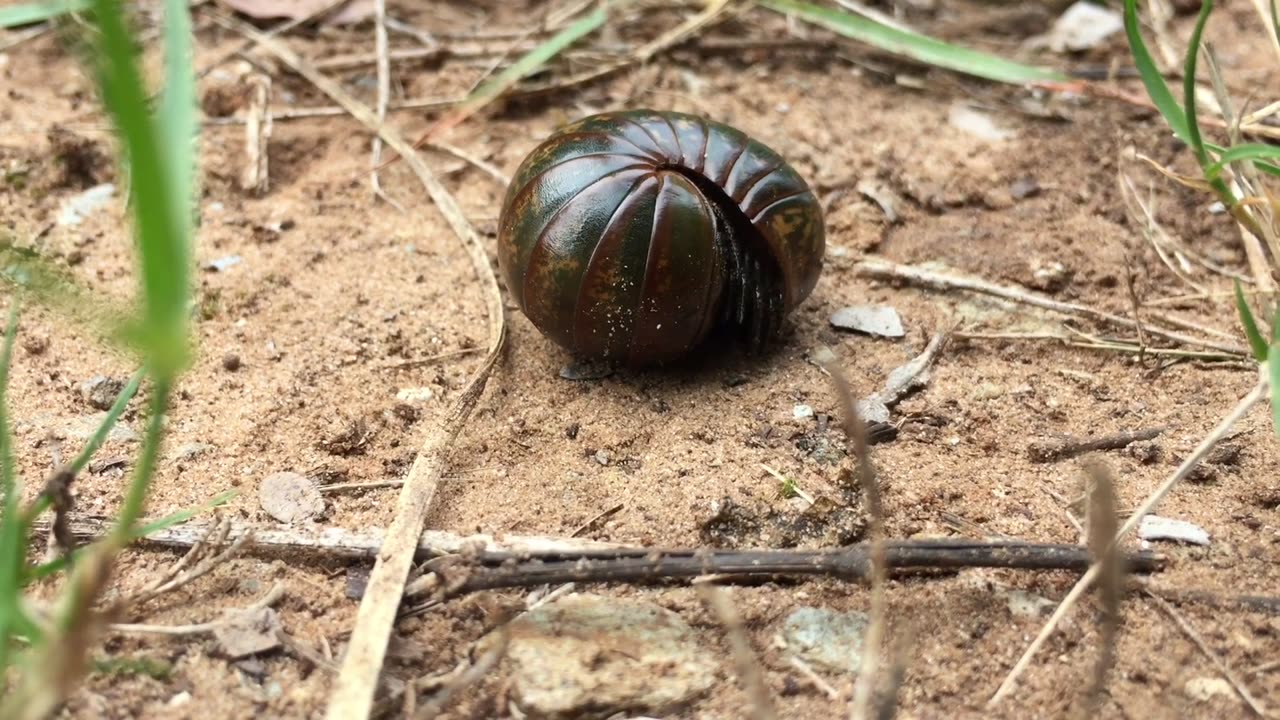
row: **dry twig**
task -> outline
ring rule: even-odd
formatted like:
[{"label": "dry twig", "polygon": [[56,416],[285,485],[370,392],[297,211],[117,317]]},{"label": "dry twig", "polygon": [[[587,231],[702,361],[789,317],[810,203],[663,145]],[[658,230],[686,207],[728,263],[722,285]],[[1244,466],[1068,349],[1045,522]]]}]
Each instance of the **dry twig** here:
[{"label": "dry twig", "polygon": [[[377,530],[350,531],[339,527],[312,528],[256,525],[227,520],[227,530],[222,542],[238,543],[252,534],[252,548],[259,549],[357,559],[373,559],[385,542],[384,534]],[[531,535],[504,534],[500,537],[488,535],[466,535],[444,531],[426,530],[419,536],[415,558],[420,560],[481,550],[488,552],[504,552],[519,555],[562,554],[620,548],[617,544],[582,539]],[[196,520],[176,526],[159,529],[140,539],[137,543],[174,548],[190,548],[204,541],[216,526]],[[70,530],[82,542],[106,537],[111,527],[109,519],[73,515],[69,523]],[[32,527],[35,532],[48,532],[48,521],[39,521]]]},{"label": "dry twig", "polygon": [[416,720],[431,720],[439,716],[451,698],[458,692],[474,684],[486,676],[505,654],[509,638],[507,628],[503,627],[486,636],[486,648],[481,656],[473,662],[464,661],[441,682],[439,692],[414,715]]},{"label": "dry twig", "polygon": [[245,74],[244,79],[250,90],[250,94],[245,113],[245,143],[246,163],[240,179],[240,185],[242,189],[258,196],[264,195],[269,190],[269,145],[273,127],[272,117],[269,109],[272,91],[272,81],[268,75],[256,71]]},{"label": "dry twig", "polygon": [[1135,431],[1116,433],[1094,438],[1078,438],[1067,436],[1048,438],[1032,442],[1028,448],[1028,453],[1032,461],[1045,463],[1058,461],[1101,450],[1123,449],[1136,442],[1154,439],[1168,428],[1159,427]]},{"label": "dry twig", "polygon": [[1117,503],[1114,484],[1110,471],[1101,461],[1093,460],[1084,464],[1089,485],[1087,490],[1089,543],[1101,578],[1102,618],[1100,630],[1100,649],[1091,684],[1086,696],[1086,717],[1095,717],[1100,710],[1108,674],[1114,662],[1117,639],[1120,625],[1125,573],[1122,554],[1117,543],[1111,542],[1117,532]]},{"label": "dry twig", "polygon": [[[886,615],[885,587],[887,583],[888,563],[886,555],[884,511],[876,474],[870,459],[866,428],[858,409],[854,394],[842,370],[834,363],[828,363],[823,366],[832,379],[840,400],[846,436],[851,450],[857,459],[858,478],[864,494],[864,501],[868,511],[871,540],[871,604],[870,621],[865,637],[863,655],[850,708],[850,720],[866,720],[870,708],[875,685],[880,643],[885,633]],[[930,346],[941,345],[941,335]]]},{"label": "dry twig", "polygon": [[[1133,330],[1137,329],[1137,322],[1132,319],[1079,304],[1060,301],[1014,287],[1002,286],[979,279],[947,274],[912,266],[902,265],[878,258],[863,260],[855,267],[859,275],[884,280],[897,280],[942,290],[962,290],[980,293],[1070,316],[1082,317],[1097,322]],[[1142,327],[1148,334],[1181,344],[1215,350],[1237,356],[1248,356],[1248,351],[1241,346],[1211,340],[1192,337],[1146,324]]]},{"label": "dry twig", "polygon": [[[211,633],[232,620],[231,615],[216,620],[204,623],[184,625],[163,625],[136,623],[114,623],[107,626],[108,631],[124,634],[150,634],[176,636]],[[241,611],[249,612],[273,606],[283,598],[286,588],[283,583],[276,583],[263,597]]]},{"label": "dry twig", "polygon": [[[410,584],[405,593],[410,596],[425,595],[437,601],[477,591],[567,583],[650,583],[717,575],[728,578],[821,576],[846,581],[861,581],[871,578],[872,547],[865,543],[835,549],[807,550],[757,549],[753,550],[669,549],[638,547],[540,555],[483,552],[437,558],[424,564],[425,574]],[[1076,545],[952,539],[886,540],[883,549],[885,570],[953,569],[972,567],[994,567],[1025,570],[1087,570],[1091,559],[1087,549]],[[1162,566],[1164,558],[1147,551],[1129,555],[1127,561],[1136,571],[1152,571]]]},{"label": "dry twig", "polygon": [[1254,714],[1259,717],[1267,717],[1267,712],[1264,705],[1250,693],[1244,683],[1222,657],[1210,648],[1203,638],[1175,608],[1160,597],[1148,592],[1147,596],[1164,612],[1210,661],[1229,683]]},{"label": "dry twig", "polygon": [[[1112,542],[1118,543],[1141,522],[1142,517],[1153,511],[1173,487],[1183,480],[1190,472],[1229,432],[1232,427],[1267,395],[1268,381],[1264,371],[1253,388],[1219,423],[1198,445],[1169,478],[1153,491],[1137,510],[1130,516],[1117,532]],[[995,705],[1012,691],[1018,678],[1028,667],[1035,654],[1056,628],[1058,624],[1101,573],[1099,565],[1093,565],[1077,582],[1057,607],[1044,626],[1002,682],[987,704],[990,708]]]},{"label": "dry twig", "polygon": [[475,406],[502,351],[505,339],[505,316],[497,281],[481,241],[453,198],[403,137],[378,119],[370,109],[346,92],[338,83],[318,72],[285,45],[236,20],[213,14],[219,23],[251,38],[331,98],[377,134],[409,164],[465,248],[483,288],[489,321],[488,353],[478,371],[471,378],[441,426],[429,433],[405,480],[392,521],[357,614],[356,625],[326,715],[332,720],[359,720],[369,715],[391,632],[418,541],[447,460],[446,452]]},{"label": "dry twig", "polygon": [[747,695],[748,707],[743,715],[754,720],[776,720],[777,714],[770,694],[765,684],[760,662],[753,650],[740,615],[728,597],[724,590],[708,582],[697,583],[697,589],[704,602],[724,627],[729,641],[731,651],[740,681]]}]

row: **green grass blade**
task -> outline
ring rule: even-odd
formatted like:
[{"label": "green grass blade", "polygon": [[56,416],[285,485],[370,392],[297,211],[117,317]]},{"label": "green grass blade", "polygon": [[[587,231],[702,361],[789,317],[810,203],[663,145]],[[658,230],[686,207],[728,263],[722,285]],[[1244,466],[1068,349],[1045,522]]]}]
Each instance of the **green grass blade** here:
[{"label": "green grass blade", "polygon": [[1249,344],[1255,359],[1260,362],[1265,362],[1268,357],[1268,345],[1259,329],[1255,317],[1244,296],[1240,282],[1235,280],[1234,287],[1235,304]]},{"label": "green grass blade", "polygon": [[[118,395],[112,406],[81,452],[67,469],[74,475],[79,475],[100,448],[126,408],[129,402],[135,395],[145,374],[145,370],[138,370]],[[35,519],[51,507],[52,501],[47,494],[42,493],[24,514],[24,531],[30,528]]]},{"label": "green grass blade", "polygon": [[225,504],[238,495],[238,490],[228,490],[218,494],[203,504],[181,510],[142,526],[135,530],[135,538],[142,538],[155,532],[187,522],[197,515],[211,510]]},{"label": "green grass blade", "polygon": [[1217,160],[1209,165],[1205,170],[1206,177],[1217,178],[1226,166],[1234,162],[1251,161],[1261,169],[1268,167],[1280,173],[1279,167],[1256,161],[1271,159],[1280,159],[1280,146],[1257,143],[1248,143],[1233,146],[1222,150]]},{"label": "green grass blade", "polygon": [[[193,141],[196,136],[196,88],[193,58],[191,17],[186,0],[166,0],[163,33],[165,86],[160,100],[157,118],[163,151],[162,158],[168,166],[176,202],[182,210],[187,210],[194,199],[193,191],[196,151],[193,147]],[[180,237],[190,237],[194,217],[191,212],[179,212],[178,220],[184,223]]]},{"label": "green grass blade", "polygon": [[46,21],[69,13],[82,11],[88,8],[90,0],[52,0],[48,2],[26,3],[0,9],[0,29],[11,28]]},{"label": "green grass blade", "polygon": [[1277,7],[1276,0],[1271,0],[1270,5],[1270,10],[1272,26],[1272,31],[1276,38],[1280,39],[1280,16],[1277,12]]},{"label": "green grass blade", "polygon": [[1136,0],[1124,0],[1124,25],[1136,67],[1149,96],[1176,136],[1181,140],[1189,144],[1186,114],[1175,98],[1160,72],[1142,37],[1137,13]]},{"label": "green grass blade", "polygon": [[120,392],[101,423],[80,453],[70,465],[71,472],[78,474],[85,468],[94,455],[100,448],[115,425],[130,401],[136,394],[142,381],[146,374],[145,369],[140,369],[134,373],[124,388]]},{"label": "green grass blade", "polygon": [[22,519],[19,506],[21,487],[14,462],[12,437],[9,426],[7,391],[13,346],[16,337],[20,303],[16,295],[10,295],[10,307],[3,343],[0,347],[0,489],[3,493],[3,509],[0,518],[0,684],[8,666],[12,635],[21,619],[20,602],[26,549]]},{"label": "green grass blade", "polygon": [[98,71],[104,102],[121,138],[129,174],[145,306],[142,326],[136,331],[148,354],[148,363],[158,378],[172,378],[187,362],[186,328],[189,264],[187,199],[179,196],[180,189],[173,186],[164,154],[191,152],[189,142],[177,148],[160,148],[162,137],[148,112],[147,93],[133,55],[134,45],[125,26],[120,4],[114,0],[93,0],[99,32]]},{"label": "green grass blade", "polygon": [[[135,529],[130,539],[135,540],[143,538],[161,530],[185,523],[197,515],[221,506],[228,502],[238,494],[234,489],[219,494],[202,504],[178,511]],[[71,562],[65,557],[60,557],[31,568],[26,577],[27,582],[38,581],[66,569]],[[86,548],[81,548],[71,555],[73,559],[84,552]]]},{"label": "green grass blade", "polygon": [[888,52],[927,64],[994,81],[1022,85],[1036,82],[1065,81],[1067,77],[1052,70],[1017,63],[993,55],[956,46],[916,33],[886,26],[861,16],[796,0],[759,0],[760,5],[780,13],[792,14],[808,22],[825,27],[841,35],[876,47]]},{"label": "green grass blade", "polygon": [[1212,0],[1203,0],[1198,18],[1189,42],[1185,63],[1183,88],[1184,92],[1184,108],[1187,133],[1186,141],[1195,154],[1202,168],[1207,168],[1211,163],[1200,131],[1196,108],[1196,77],[1197,63],[1203,31],[1213,7]]},{"label": "green grass blade", "polygon": [[1272,345],[1271,349],[1276,352],[1272,353],[1271,360],[1267,363],[1272,396],[1271,397],[1273,428],[1277,435],[1280,436],[1280,391],[1275,390],[1280,387],[1280,343]]},{"label": "green grass blade", "polygon": [[509,67],[478,87],[464,105],[482,105],[496,97],[522,79],[540,68],[575,42],[601,27],[607,18],[607,11],[602,7],[569,25],[520,58]]},{"label": "green grass blade", "polygon": [[116,521],[116,527],[112,534],[117,547],[123,547],[133,536],[134,524],[143,513],[150,484],[155,468],[164,431],[164,420],[172,387],[171,380],[157,377],[153,384],[147,427],[143,437],[137,464]]}]

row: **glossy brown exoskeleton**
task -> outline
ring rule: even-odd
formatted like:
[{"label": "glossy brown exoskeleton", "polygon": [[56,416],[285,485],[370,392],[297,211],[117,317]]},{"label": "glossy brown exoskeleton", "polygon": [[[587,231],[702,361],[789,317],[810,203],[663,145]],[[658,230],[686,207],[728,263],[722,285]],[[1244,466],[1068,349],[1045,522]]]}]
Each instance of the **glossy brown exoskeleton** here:
[{"label": "glossy brown exoskeleton", "polygon": [[593,115],[560,130],[537,147],[522,163],[509,187],[500,218],[498,245],[500,270],[516,303],[539,330],[580,357],[610,359],[637,365],[675,359],[698,347],[715,330],[729,330],[757,349],[778,332],[783,318],[811,293],[821,272],[824,249],[824,228],[820,204],[804,180],[775,152],[730,126],[682,113],[640,110]]}]

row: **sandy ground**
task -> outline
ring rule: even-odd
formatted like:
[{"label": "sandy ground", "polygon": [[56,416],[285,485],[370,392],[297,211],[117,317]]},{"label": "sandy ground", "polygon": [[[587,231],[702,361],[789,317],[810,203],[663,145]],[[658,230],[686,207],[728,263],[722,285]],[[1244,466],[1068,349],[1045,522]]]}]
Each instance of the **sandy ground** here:
[{"label": "sandy ground", "polygon": [[[1156,200],[1160,223],[1201,254],[1237,272],[1247,271],[1235,228],[1204,197],[1169,183],[1129,156],[1134,149],[1188,173],[1193,167],[1152,112],[1110,102],[1030,94],[891,63],[858,50],[701,52],[694,45],[604,82],[487,112],[452,131],[447,140],[511,173],[529,150],[561,123],[593,111],[642,106],[701,113],[738,126],[778,150],[816,187],[828,208],[828,263],[814,295],[791,317],[784,343],[769,357],[714,356],[690,367],[571,383],[558,375],[569,358],[512,310],[509,351],[456,446],[429,525],[459,532],[570,534],[610,507],[622,507],[586,537],[635,544],[698,545],[725,498],[755,513],[790,510],[764,463],[820,494],[849,469],[831,383],[810,358],[829,346],[863,393],[923,348],[930,334],[962,322],[989,333],[1057,328],[1055,320],[974,295],[929,292],[859,279],[853,265],[869,251],[902,263],[942,263],[954,270],[1123,314],[1171,313],[1239,336],[1228,299],[1153,306],[1149,301],[1190,292],[1164,265],[1125,210],[1116,185],[1120,171]],[[369,137],[352,119],[331,117],[275,123],[269,194],[252,198],[236,186],[244,148],[240,125],[209,125],[202,134],[204,188],[198,261],[240,256],[239,265],[199,272],[198,362],[181,383],[149,512],[158,516],[235,488],[228,517],[270,525],[258,504],[258,484],[271,473],[293,470],[326,484],[399,479],[480,361],[478,352],[419,368],[390,365],[484,344],[486,321],[479,285],[449,228],[402,163],[384,172],[383,183],[405,213],[373,198],[362,175],[369,161]],[[931,385],[898,407],[899,437],[875,448],[891,535],[957,535],[952,515],[970,522],[968,531],[1058,542],[1078,541],[1063,501],[1080,492],[1078,462],[1035,463],[1027,448],[1058,433],[1089,436],[1164,426],[1167,432],[1135,451],[1107,452],[1123,508],[1138,504],[1255,381],[1246,365],[1156,361],[1035,341],[954,341],[937,364]],[[1015,588],[1058,600],[1076,579],[1069,573],[971,572],[893,581],[888,588],[892,634],[918,628],[901,694],[902,717],[1066,717],[1078,702],[1097,651],[1097,605],[1086,600],[1042,651],[1016,694],[993,712],[982,707],[1043,620],[1013,615],[1000,591]],[[133,293],[129,246],[118,202],[75,227],[50,226],[64,200],[114,176],[111,142],[89,79],[60,38],[48,33],[2,56],[0,232],[40,248],[97,291],[123,298]],[[64,713],[76,717],[319,717],[333,676],[285,653],[268,654],[249,668],[224,658],[212,637],[109,637],[98,655],[168,664],[160,675],[95,673]],[[1249,415],[1199,480],[1177,488],[1159,512],[1203,526],[1213,540],[1208,548],[1160,544],[1171,564],[1154,579],[1162,587],[1267,595],[1280,579],[1279,454],[1264,411]],[[78,388],[94,376],[127,377],[133,366],[87,332],[44,310],[24,314],[11,391],[21,468],[30,484],[47,474],[55,449],[71,455],[80,445],[67,428],[95,411]],[[200,623],[250,603],[278,580],[289,588],[278,608],[285,629],[307,643],[340,651],[358,604],[344,595],[347,560],[246,554],[190,586],[133,609],[133,622]],[[1212,664],[1148,599],[1128,601],[1103,717],[1208,717],[1210,707],[1185,689],[1191,679],[1218,676]],[[733,588],[783,717],[836,717],[841,708],[798,677],[769,645],[782,617],[798,604],[866,611],[865,588],[817,581]],[[461,599],[398,626],[389,672],[403,678],[451,668],[486,627],[491,603],[517,603],[519,593]],[[1280,703],[1280,673],[1248,671],[1278,657],[1280,620],[1268,613],[1190,603],[1180,610],[1265,704]],[[1046,21],[1006,7],[948,1],[908,17],[922,29],[1008,54]],[[1209,32],[1237,89],[1275,87],[1274,65],[1248,3],[1232,3],[1216,15]],[[494,2],[489,10],[392,2],[393,14],[439,36],[527,26],[530,10]],[[469,165],[434,150],[426,155],[492,248],[504,186]],[[396,66],[397,94],[448,98],[468,90],[487,63],[459,59]],[[328,494],[319,525],[358,529],[384,527],[392,517],[396,490]],[[123,441],[102,450],[122,462],[76,481],[78,510],[105,516],[116,506],[137,443]],[[707,645],[727,653],[722,629],[687,588],[599,588],[606,594],[647,599],[684,615]],[[900,342],[843,333],[827,324],[831,312],[856,302],[892,304],[908,329]],[[292,34],[289,44],[313,58],[373,48],[369,26]],[[745,698],[727,666],[722,684],[675,718],[742,718]],[[177,559],[175,552],[142,549],[126,554],[116,590],[140,586]],[[461,699],[449,717],[502,717],[500,672]],[[1003,140],[983,140],[948,123],[954,103],[973,103],[1010,134]],[[305,81],[281,71],[274,78],[278,107],[327,104]],[[1119,39],[1055,63],[1096,68],[1126,55]],[[752,32],[784,38],[787,24],[758,8],[734,23]],[[198,58],[206,61],[240,41],[228,32],[201,26]],[[897,223],[854,187],[874,182],[896,196]],[[342,72],[347,86],[372,102],[373,68]],[[393,116],[411,137],[430,124],[432,112]],[[208,112],[220,110],[218,73],[201,83]],[[1242,702],[1215,696],[1215,716],[1246,716]],[[1196,265],[1193,278],[1221,294],[1229,281]],[[409,406],[396,397],[404,388],[429,388],[432,398]],[[862,523],[826,529],[843,542],[861,537]],[[126,421],[140,432],[143,402],[137,401]],[[811,405],[816,417],[795,419],[796,404]],[[745,543],[779,542],[768,529]],[[1177,39],[1190,30],[1183,16],[1173,23]],[[920,81],[896,84],[886,68]]]}]

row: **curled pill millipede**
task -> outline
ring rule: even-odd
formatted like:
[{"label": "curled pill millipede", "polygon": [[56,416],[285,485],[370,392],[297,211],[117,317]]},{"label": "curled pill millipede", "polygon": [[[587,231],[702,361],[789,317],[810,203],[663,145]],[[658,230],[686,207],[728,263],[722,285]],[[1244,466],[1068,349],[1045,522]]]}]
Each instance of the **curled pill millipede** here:
[{"label": "curled pill millipede", "polygon": [[559,130],[531,152],[518,169],[507,192],[499,223],[499,268],[516,304],[540,331],[582,359],[605,359],[640,365],[676,359],[699,347],[716,331],[728,331],[757,352],[779,333],[783,318],[811,293],[821,272],[825,241],[821,207],[809,186],[777,153],[732,127],[687,114],[640,110],[593,115]]}]

